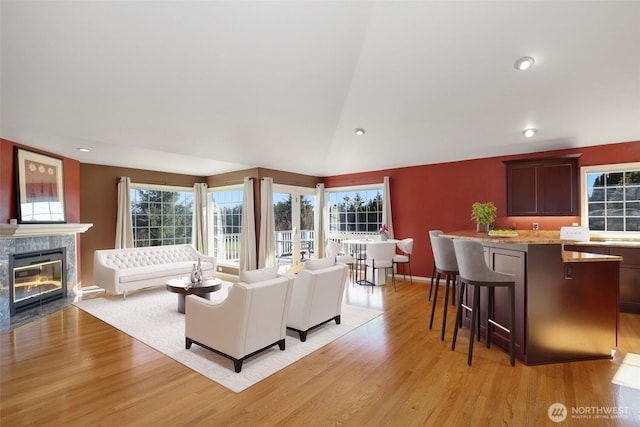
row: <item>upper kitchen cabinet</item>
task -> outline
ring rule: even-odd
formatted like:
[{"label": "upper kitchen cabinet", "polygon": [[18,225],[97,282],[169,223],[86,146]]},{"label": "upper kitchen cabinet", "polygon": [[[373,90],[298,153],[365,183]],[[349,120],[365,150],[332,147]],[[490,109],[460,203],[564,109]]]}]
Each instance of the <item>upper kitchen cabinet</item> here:
[{"label": "upper kitchen cabinet", "polygon": [[506,162],[507,178],[507,216],[579,216],[579,208],[578,161],[577,157],[543,159]]}]

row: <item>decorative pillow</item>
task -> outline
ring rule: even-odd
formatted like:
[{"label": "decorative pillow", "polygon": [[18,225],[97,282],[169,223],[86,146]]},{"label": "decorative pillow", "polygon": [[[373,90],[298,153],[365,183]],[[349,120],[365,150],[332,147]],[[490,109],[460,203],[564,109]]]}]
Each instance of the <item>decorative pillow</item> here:
[{"label": "decorative pillow", "polygon": [[240,282],[248,283],[250,284],[269,280],[274,279],[278,277],[278,266],[273,266],[275,267],[271,267],[248,271],[244,271],[240,272],[239,279]]},{"label": "decorative pillow", "polygon": [[304,265],[304,269],[309,270],[317,270],[326,268],[335,265],[335,258],[323,258],[319,259],[311,259],[306,261]]}]

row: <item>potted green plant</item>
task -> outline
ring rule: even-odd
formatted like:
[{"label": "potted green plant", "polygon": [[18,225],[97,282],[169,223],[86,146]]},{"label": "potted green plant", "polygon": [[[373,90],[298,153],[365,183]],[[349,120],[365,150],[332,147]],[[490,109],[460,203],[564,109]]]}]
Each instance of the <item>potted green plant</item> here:
[{"label": "potted green plant", "polygon": [[493,202],[475,202],[472,206],[472,219],[476,221],[477,225],[477,232],[488,232],[491,224],[495,221],[497,209]]}]

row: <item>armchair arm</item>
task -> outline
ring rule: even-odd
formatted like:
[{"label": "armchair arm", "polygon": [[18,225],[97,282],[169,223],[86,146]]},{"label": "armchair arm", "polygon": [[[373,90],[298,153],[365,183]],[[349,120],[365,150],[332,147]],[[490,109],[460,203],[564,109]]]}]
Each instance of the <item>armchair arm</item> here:
[{"label": "armchair arm", "polygon": [[244,356],[246,313],[244,301],[246,290],[240,284],[236,284],[229,289],[229,296],[222,302],[213,302],[194,295],[187,296],[185,302],[185,336],[231,356],[239,358]]},{"label": "armchair arm", "polygon": [[310,272],[306,270],[302,270],[295,278],[293,282],[290,305],[288,309],[287,326],[305,331],[309,326],[309,315],[313,298],[313,293],[315,282],[315,276]]}]

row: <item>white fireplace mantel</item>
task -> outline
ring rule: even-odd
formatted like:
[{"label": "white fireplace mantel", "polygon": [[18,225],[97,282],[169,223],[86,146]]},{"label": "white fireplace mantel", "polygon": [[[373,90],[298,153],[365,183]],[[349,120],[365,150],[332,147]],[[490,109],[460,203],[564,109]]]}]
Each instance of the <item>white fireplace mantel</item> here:
[{"label": "white fireplace mantel", "polygon": [[86,223],[82,224],[76,223],[66,224],[68,223],[58,224],[51,224],[41,223],[39,224],[0,224],[0,238],[36,237],[41,236],[63,235],[70,234],[83,233],[93,226],[93,224]]}]

